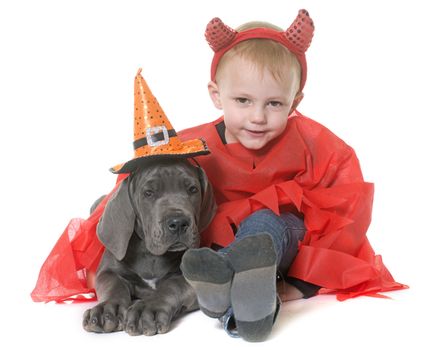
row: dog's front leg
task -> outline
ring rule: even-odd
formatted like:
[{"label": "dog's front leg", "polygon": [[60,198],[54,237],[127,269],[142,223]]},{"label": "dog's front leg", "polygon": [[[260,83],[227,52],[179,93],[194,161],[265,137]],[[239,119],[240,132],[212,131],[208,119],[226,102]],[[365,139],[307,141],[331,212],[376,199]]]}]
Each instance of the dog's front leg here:
[{"label": "dog's front leg", "polygon": [[154,335],[168,332],[171,326],[171,322],[181,314],[198,309],[197,299],[194,291],[181,275],[177,274],[159,282],[155,295],[134,302],[128,310],[126,320],[125,331],[131,335]]},{"label": "dog's front leg", "polygon": [[112,271],[103,271],[96,277],[96,291],[98,296],[99,304],[92,308],[85,311],[83,318],[83,326],[85,330],[90,332],[105,333],[119,331],[123,330],[124,321],[127,310],[131,302],[131,292],[129,283]]}]

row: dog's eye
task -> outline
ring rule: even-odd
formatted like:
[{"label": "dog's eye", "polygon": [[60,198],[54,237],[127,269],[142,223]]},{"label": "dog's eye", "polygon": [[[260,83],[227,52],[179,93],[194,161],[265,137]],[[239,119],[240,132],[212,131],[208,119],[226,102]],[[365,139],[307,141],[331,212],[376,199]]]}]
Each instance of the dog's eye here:
[{"label": "dog's eye", "polygon": [[190,186],[188,189],[189,193],[194,194],[198,192],[200,190],[196,187],[198,186]]},{"label": "dog's eye", "polygon": [[150,197],[153,196],[154,192],[155,191],[150,190],[146,190],[144,193],[145,198],[146,197]]}]

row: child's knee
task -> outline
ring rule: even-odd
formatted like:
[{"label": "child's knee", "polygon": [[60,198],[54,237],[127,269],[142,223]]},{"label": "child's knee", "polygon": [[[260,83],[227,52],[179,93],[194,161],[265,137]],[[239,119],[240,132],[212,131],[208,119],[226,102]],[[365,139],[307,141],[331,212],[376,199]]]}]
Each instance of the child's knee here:
[{"label": "child's knee", "polygon": [[262,209],[253,213],[246,218],[242,221],[241,226],[250,226],[254,225],[256,229],[261,230],[266,232],[268,227],[272,226],[275,227],[281,223],[279,216],[275,214],[272,210],[268,209]]}]

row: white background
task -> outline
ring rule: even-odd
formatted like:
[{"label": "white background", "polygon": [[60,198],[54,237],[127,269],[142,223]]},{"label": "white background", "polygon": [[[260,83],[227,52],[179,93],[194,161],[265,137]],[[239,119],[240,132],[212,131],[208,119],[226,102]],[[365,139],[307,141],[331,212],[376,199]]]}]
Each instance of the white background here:
[{"label": "white background", "polygon": [[[443,61],[444,12],[440,1],[341,1],[258,1],[171,1],[167,0],[147,1],[1,1],[0,5],[0,77],[1,243],[1,348],[20,348],[31,345],[48,349],[75,349],[97,347],[105,349],[182,347],[198,349],[217,348],[282,348],[285,344],[300,348],[384,349],[406,347],[442,350],[444,344],[442,332],[443,296],[443,173]],[[356,149],[367,181],[375,183],[376,191],[372,223],[368,235],[376,252],[382,255],[387,266],[398,281],[410,285],[410,290],[388,293],[392,300],[363,297],[341,303],[325,296],[285,304],[269,341],[255,345],[229,338],[214,321],[196,312],[181,319],[170,333],[153,337],[131,337],[123,333],[100,335],[85,333],[81,326],[82,314],[89,304],[57,305],[32,303],[29,295],[35,284],[40,267],[71,217],[87,217],[90,204],[100,195],[109,191],[116,180],[107,168],[132,158],[133,78],[139,68],[177,130],[215,119],[220,114],[210,103],[206,90],[212,54],[202,35],[207,22],[217,15],[233,28],[249,20],[267,20],[285,28],[291,24],[299,8],[307,8],[316,24],[315,37],[307,55],[309,68],[304,100],[299,108],[302,113],[324,124]]]}]

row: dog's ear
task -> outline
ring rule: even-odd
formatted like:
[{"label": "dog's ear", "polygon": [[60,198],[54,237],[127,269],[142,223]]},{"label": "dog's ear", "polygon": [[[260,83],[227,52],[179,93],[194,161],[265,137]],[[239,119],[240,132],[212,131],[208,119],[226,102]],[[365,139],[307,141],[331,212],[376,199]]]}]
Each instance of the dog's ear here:
[{"label": "dog's ear", "polygon": [[202,191],[202,199],[200,215],[199,220],[199,232],[201,232],[209,225],[215,214],[217,209],[217,206],[214,198],[213,189],[208,179],[206,174],[202,168],[198,165],[198,174],[201,187]]},{"label": "dog's ear", "polygon": [[98,238],[104,245],[118,260],[122,260],[126,253],[129,241],[134,231],[135,219],[135,214],[130,200],[128,188],[129,184],[128,179],[123,180],[119,187],[109,200],[106,206],[103,214],[98,224],[97,229]]}]

